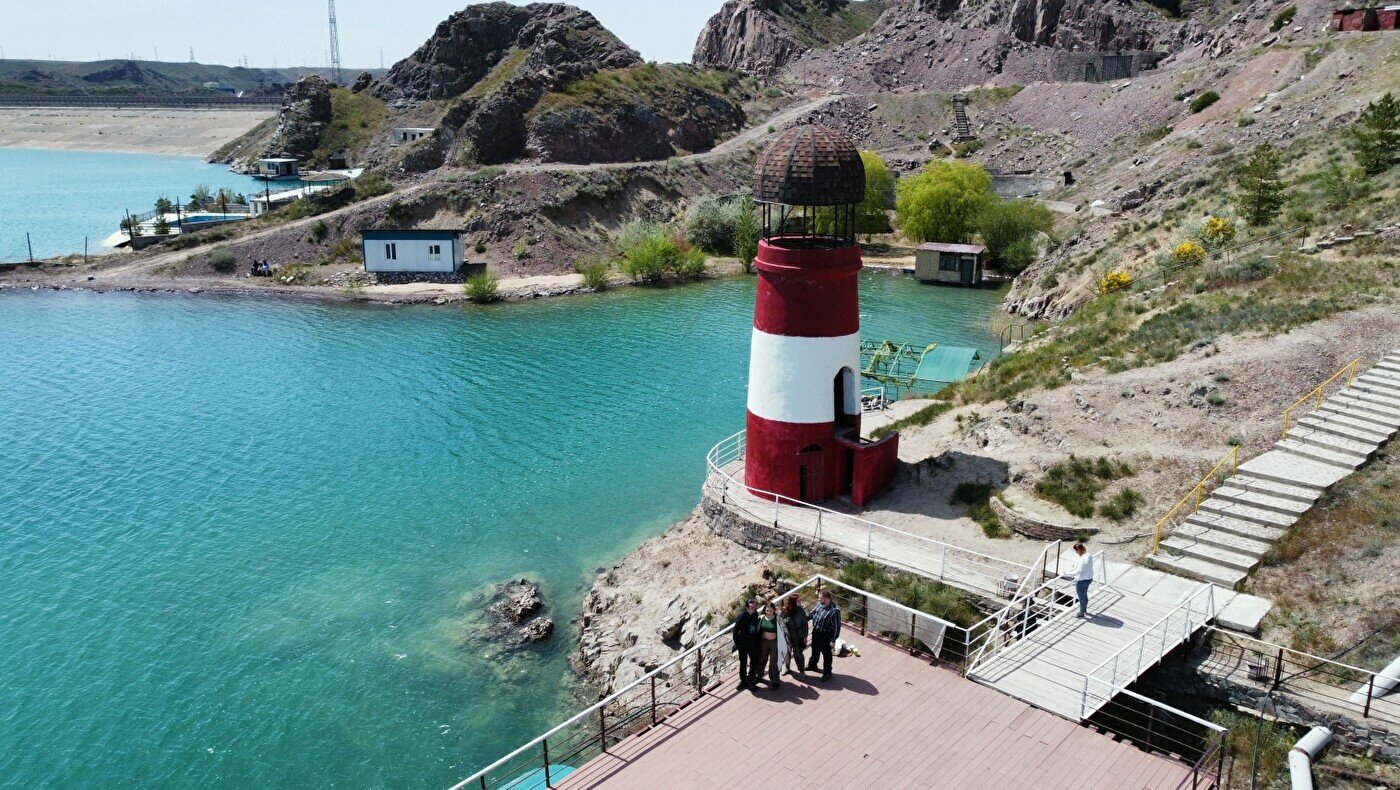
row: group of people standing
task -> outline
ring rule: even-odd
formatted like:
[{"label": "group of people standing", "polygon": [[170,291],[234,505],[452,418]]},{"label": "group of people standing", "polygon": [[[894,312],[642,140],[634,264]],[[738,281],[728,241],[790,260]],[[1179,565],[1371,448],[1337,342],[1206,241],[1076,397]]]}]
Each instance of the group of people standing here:
[{"label": "group of people standing", "polygon": [[[784,667],[789,675],[817,671],[819,658],[821,662],[821,681],[830,680],[832,671],[833,647],[840,634],[841,620],[840,611],[833,601],[829,591],[822,590],[810,611],[804,610],[796,593],[783,599],[781,612],[770,602],[760,610],[755,599],[749,599],[733,625],[734,646],[739,656],[740,689],[753,688],[762,678],[766,669],[770,688],[780,688],[779,667]],[[804,667],[804,653],[810,635],[811,657]]]}]

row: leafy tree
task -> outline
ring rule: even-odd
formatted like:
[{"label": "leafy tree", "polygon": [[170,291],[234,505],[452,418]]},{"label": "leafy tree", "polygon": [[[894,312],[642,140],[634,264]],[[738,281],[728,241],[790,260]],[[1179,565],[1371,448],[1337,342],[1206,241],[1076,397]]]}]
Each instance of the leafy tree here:
[{"label": "leafy tree", "polygon": [[153,228],[154,235],[162,236],[170,234],[171,229],[169,224],[163,215],[159,215],[156,219]]},{"label": "leafy tree", "polygon": [[464,286],[464,294],[469,301],[483,304],[497,301],[501,298],[499,292],[499,277],[491,273],[483,271],[466,279]]},{"label": "leafy tree", "polygon": [[191,203],[199,206],[203,206],[211,201],[213,193],[207,185],[198,185],[191,194]]},{"label": "leafy tree", "polygon": [[865,195],[857,210],[857,231],[867,233],[882,233],[889,230],[889,221],[886,212],[891,206],[895,190],[895,179],[884,160],[875,152],[862,150],[860,154],[865,169]]},{"label": "leafy tree", "polygon": [[936,160],[929,163],[920,173],[900,179],[896,189],[896,210],[900,227],[905,236],[915,242],[937,241],[955,243],[968,241],[976,228],[976,220],[993,201],[992,178],[982,166],[967,162]]},{"label": "leafy tree", "polygon": [[1376,175],[1386,171],[1400,160],[1400,103],[1391,93],[1387,93],[1377,101],[1370,103],[1350,130],[1350,143],[1358,163],[1367,175]]},{"label": "leafy tree", "polygon": [[1048,233],[1053,228],[1054,215],[1047,207],[1033,200],[1013,200],[1003,201],[995,199],[988,203],[976,220],[976,226],[990,257],[1004,273],[1018,274],[1034,262],[1036,252],[1035,233]]},{"label": "leafy tree", "polygon": [[1255,148],[1248,162],[1241,170],[1236,179],[1238,190],[1233,199],[1236,206],[1247,222],[1256,226],[1266,225],[1274,219],[1286,201],[1283,182],[1280,175],[1281,161],[1279,153],[1266,142]]},{"label": "leafy tree", "polygon": [[155,203],[155,209],[157,214],[160,215],[171,213],[173,209],[173,205],[170,200],[163,196],[160,196]]},{"label": "leafy tree", "polygon": [[750,274],[753,270],[754,262],[757,254],[760,231],[755,202],[750,195],[744,195],[739,202],[740,209],[738,220],[734,229],[733,248],[734,254],[738,257],[745,272]]}]

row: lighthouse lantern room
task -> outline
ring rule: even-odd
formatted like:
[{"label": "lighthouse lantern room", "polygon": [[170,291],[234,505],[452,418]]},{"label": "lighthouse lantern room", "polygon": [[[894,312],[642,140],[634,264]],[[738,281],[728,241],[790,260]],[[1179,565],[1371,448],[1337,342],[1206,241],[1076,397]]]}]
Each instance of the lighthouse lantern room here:
[{"label": "lighthouse lantern room", "polygon": [[778,135],[761,154],[755,168],[753,191],[761,213],[762,233],[755,265],[758,277],[749,374],[745,483],[754,495],[817,502],[848,494],[854,503],[861,506],[890,483],[897,465],[897,433],[874,443],[861,439],[860,348],[858,275],[862,267],[860,248],[855,239],[856,207],[864,197],[865,175],[859,153],[847,137],[818,124],[797,125]]}]

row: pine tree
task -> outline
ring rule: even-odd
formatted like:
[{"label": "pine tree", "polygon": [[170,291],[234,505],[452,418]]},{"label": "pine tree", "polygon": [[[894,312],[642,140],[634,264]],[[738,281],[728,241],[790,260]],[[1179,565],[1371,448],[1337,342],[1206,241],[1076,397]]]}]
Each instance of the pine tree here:
[{"label": "pine tree", "polygon": [[1277,151],[1265,142],[1255,148],[1248,162],[1241,170],[1237,177],[1238,191],[1234,197],[1234,203],[1249,224],[1257,226],[1268,224],[1276,217],[1286,200],[1284,185],[1280,176],[1281,160]]},{"label": "pine tree", "polygon": [[1357,162],[1368,175],[1375,175],[1385,172],[1400,159],[1400,102],[1390,93],[1386,93],[1380,100],[1369,104],[1350,130],[1350,143]]}]

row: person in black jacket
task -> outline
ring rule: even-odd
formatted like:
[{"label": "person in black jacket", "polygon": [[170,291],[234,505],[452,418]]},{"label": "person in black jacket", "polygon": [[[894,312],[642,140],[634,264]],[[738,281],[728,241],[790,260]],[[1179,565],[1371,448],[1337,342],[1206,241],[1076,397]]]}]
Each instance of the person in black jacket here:
[{"label": "person in black jacket", "polygon": [[758,681],[761,669],[758,661],[761,644],[760,627],[756,601],[750,598],[735,622],[733,632],[734,646],[739,656],[739,689],[749,688]]},{"label": "person in black jacket", "polygon": [[832,654],[833,646],[840,634],[841,620],[839,610],[832,600],[829,590],[822,590],[819,595],[819,600],[810,613],[812,633],[812,650],[807,667],[808,671],[816,671],[818,667],[818,659],[822,659],[822,671],[821,680],[825,681],[830,680],[832,671]]},{"label": "person in black jacket", "polygon": [[787,596],[783,603],[782,614],[789,648],[788,665],[787,671],[789,675],[795,674],[791,668],[795,662],[797,672],[805,674],[804,653],[808,638],[810,617],[803,608],[797,594]]}]

